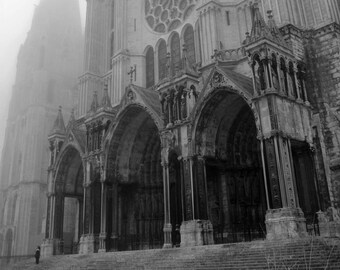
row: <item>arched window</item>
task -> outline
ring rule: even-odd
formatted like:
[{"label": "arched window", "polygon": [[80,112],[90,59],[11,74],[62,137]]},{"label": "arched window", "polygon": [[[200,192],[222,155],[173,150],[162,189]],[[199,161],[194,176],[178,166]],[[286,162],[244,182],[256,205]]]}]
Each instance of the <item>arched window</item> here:
[{"label": "arched window", "polygon": [[305,77],[305,73],[301,65],[298,65],[297,68],[297,76],[298,82],[297,80],[298,85],[297,87],[299,92],[300,98],[305,101],[307,101],[307,97],[304,95],[306,94],[305,89],[305,82],[304,84]]},{"label": "arched window", "polygon": [[172,75],[175,75],[176,71],[180,70],[181,69],[180,62],[181,62],[180,55],[180,40],[179,35],[177,32],[172,36],[170,44],[171,52],[171,67]]},{"label": "arched window", "polygon": [[288,85],[287,74],[287,70],[285,62],[283,58],[280,58],[280,67],[279,72],[280,70],[280,76],[282,91],[284,94],[288,95]]},{"label": "arched window", "polygon": [[200,62],[202,61],[202,57],[201,42],[200,27],[199,20],[198,20],[195,25],[195,33],[196,47],[198,52],[197,53],[197,60],[195,61]]},{"label": "arched window", "polygon": [[147,50],[146,57],[146,62],[145,60],[146,66],[146,88],[148,88],[154,85],[155,80],[154,79],[154,51],[152,47],[151,47]]},{"label": "arched window", "polygon": [[271,70],[272,80],[272,85],[271,85],[274,89],[279,90],[278,71],[277,73],[277,62],[275,54],[272,54]]},{"label": "arched window", "polygon": [[292,92],[290,93],[296,98],[298,97],[296,84],[295,80],[294,71],[293,63],[291,61],[289,64],[289,75],[288,77],[289,87],[290,89],[288,90]]},{"label": "arched window", "polygon": [[167,58],[166,54],[167,54],[166,44],[164,40],[162,40],[159,45],[158,48],[158,58],[159,76],[159,80],[161,80],[165,78],[167,74]]},{"label": "arched window", "polygon": [[189,63],[191,67],[195,62],[196,64],[195,50],[194,31],[192,26],[190,24],[185,30],[183,38],[186,46],[187,52],[187,58],[189,62]]},{"label": "arched window", "polygon": [[266,78],[265,69],[263,63],[260,59],[259,55],[257,53],[253,58],[253,73],[254,71],[256,89],[257,91],[262,90],[266,90],[267,87],[266,82]]}]

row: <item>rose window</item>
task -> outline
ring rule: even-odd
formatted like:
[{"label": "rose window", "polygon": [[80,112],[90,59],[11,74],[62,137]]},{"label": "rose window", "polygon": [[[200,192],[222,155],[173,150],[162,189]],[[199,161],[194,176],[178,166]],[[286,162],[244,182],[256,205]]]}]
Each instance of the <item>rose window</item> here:
[{"label": "rose window", "polygon": [[194,10],[197,0],[145,0],[145,17],[148,24],[154,31],[161,33],[166,33],[175,29],[182,24],[182,22],[186,20]]}]

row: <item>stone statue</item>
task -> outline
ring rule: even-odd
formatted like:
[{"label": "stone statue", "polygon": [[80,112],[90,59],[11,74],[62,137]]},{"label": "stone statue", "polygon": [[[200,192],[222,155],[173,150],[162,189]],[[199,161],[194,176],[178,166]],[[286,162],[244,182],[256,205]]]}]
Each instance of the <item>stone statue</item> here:
[{"label": "stone statue", "polygon": [[258,75],[260,84],[260,88],[261,90],[265,90],[266,88],[265,73],[264,67],[263,64],[259,64],[259,66],[257,70]]},{"label": "stone statue", "polygon": [[280,68],[279,70],[280,74],[281,90],[283,93],[287,94],[286,83],[285,76],[285,72]]},{"label": "stone statue", "polygon": [[277,90],[279,89],[278,76],[274,68],[272,66],[271,68],[272,80],[272,84],[273,88]]}]

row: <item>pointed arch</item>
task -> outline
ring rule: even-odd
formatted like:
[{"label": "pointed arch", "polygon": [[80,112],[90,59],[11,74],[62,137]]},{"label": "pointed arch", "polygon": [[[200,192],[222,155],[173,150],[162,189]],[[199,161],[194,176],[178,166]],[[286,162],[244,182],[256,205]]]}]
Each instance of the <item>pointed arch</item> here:
[{"label": "pointed arch", "polygon": [[160,81],[165,78],[166,78],[167,74],[167,48],[166,43],[164,39],[160,39],[162,40],[159,40],[157,48],[158,64],[158,80]]},{"label": "pointed arch", "polygon": [[195,149],[193,155],[199,156],[204,162],[199,164],[203,168],[206,186],[207,198],[207,210],[209,219],[214,229],[214,239],[215,243],[246,241],[264,237],[264,225],[266,206],[263,172],[260,157],[260,142],[257,138],[257,130],[256,117],[251,106],[251,101],[247,100],[243,96],[227,87],[219,87],[214,89],[205,97],[194,124],[192,138]]},{"label": "pointed arch", "polygon": [[63,148],[59,158],[56,172],[56,176],[55,180],[57,192],[64,192],[69,195],[73,194],[76,195],[81,195],[82,191],[83,177],[84,169],[83,162],[81,158],[81,152],[76,148],[74,144],[68,144]]},{"label": "pointed arch", "polygon": [[[162,230],[164,223],[163,190],[163,183],[161,163],[161,142],[158,128],[151,115],[146,109],[139,104],[132,103],[123,108],[117,116],[116,124],[110,128],[106,144],[107,145],[105,154],[106,158],[105,172],[107,181],[112,184],[114,190],[119,190],[113,199],[112,208],[108,218],[109,227],[113,229],[111,233],[118,236],[118,241],[117,245],[119,250],[134,249],[140,249],[161,247],[163,243],[163,234]],[[121,213],[119,219],[112,213]]]},{"label": "pointed arch", "polygon": [[191,66],[196,63],[196,59],[195,40],[195,36],[193,26],[190,24],[188,24],[183,27],[181,36],[184,44],[185,44],[187,51],[187,56],[190,66]]},{"label": "pointed arch", "polygon": [[155,83],[155,77],[154,58],[154,52],[153,47],[149,46],[148,46],[146,50],[145,57],[145,72],[146,88],[148,88],[154,85]]},{"label": "pointed arch", "polygon": [[198,19],[195,24],[195,36],[194,34],[195,40],[195,44],[196,60],[197,58],[196,62],[202,62],[202,56],[201,39],[201,29],[200,22]]},{"label": "pointed arch", "polygon": [[59,251],[66,254],[78,253],[77,244],[85,229],[83,225],[83,205],[84,191],[83,187],[85,170],[81,156],[81,152],[76,148],[76,144],[72,143],[62,147],[60,157],[57,161],[54,185],[53,188],[55,196],[53,207],[54,216],[51,222],[51,229],[52,233],[51,237],[55,239],[63,239],[63,245]]},{"label": "pointed arch", "polygon": [[170,36],[169,39],[170,50],[171,62],[171,71],[172,75],[175,75],[181,68],[181,49],[180,38],[178,33],[174,31]]}]

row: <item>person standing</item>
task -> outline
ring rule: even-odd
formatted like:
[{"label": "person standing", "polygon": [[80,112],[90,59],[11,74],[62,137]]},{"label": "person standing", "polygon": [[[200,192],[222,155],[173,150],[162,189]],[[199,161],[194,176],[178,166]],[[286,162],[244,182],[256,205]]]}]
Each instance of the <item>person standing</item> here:
[{"label": "person standing", "polygon": [[35,252],[36,265],[37,264],[39,264],[40,254],[40,246],[38,246]]}]

